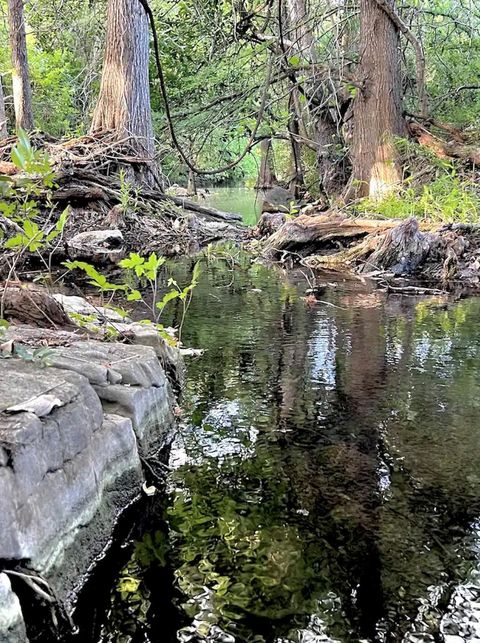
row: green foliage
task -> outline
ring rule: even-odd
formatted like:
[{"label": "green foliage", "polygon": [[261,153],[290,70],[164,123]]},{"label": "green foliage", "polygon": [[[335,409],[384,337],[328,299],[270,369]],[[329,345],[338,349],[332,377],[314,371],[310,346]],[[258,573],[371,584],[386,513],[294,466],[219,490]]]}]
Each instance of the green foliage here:
[{"label": "green foliage", "polygon": [[411,187],[404,187],[396,194],[392,194],[379,201],[365,199],[354,206],[355,211],[360,213],[373,214],[388,218],[397,218],[401,219],[411,217],[423,218],[433,222],[479,222],[480,208],[480,197],[477,186],[471,180],[462,180],[453,173],[445,173],[430,183],[424,185],[418,189]]},{"label": "green foliage", "polygon": [[[172,278],[167,279],[167,286],[171,288],[163,296],[161,300],[157,301],[159,286],[159,270],[165,263],[165,258],[159,256],[154,252],[147,258],[132,252],[128,257],[120,261],[119,265],[123,270],[123,282],[119,283],[112,282],[89,263],[81,261],[68,261],[63,264],[68,270],[81,270],[87,275],[89,284],[99,290],[102,295],[120,293],[129,302],[141,302],[150,310],[155,321],[154,323],[161,336],[170,344],[175,344],[177,340],[159,322],[160,317],[168,303],[177,299],[182,303],[182,315],[178,333],[178,341],[181,341],[181,330],[190,304],[194,289],[197,285],[200,274],[200,264],[195,265],[190,283],[183,288]],[[147,300],[142,293],[141,289],[145,284],[149,288],[151,299]],[[121,307],[114,307],[115,311],[124,317],[128,317],[128,311]],[[153,323],[148,319],[143,319],[140,323],[148,324]],[[88,325],[89,320],[81,319],[82,325]]]},{"label": "green foliage", "polygon": [[125,170],[122,168],[119,173],[120,189],[120,205],[124,213],[130,210],[134,212],[138,210],[138,190],[136,190],[128,179]]},{"label": "green foliage", "polygon": [[54,185],[54,174],[48,156],[44,152],[38,151],[33,148],[27,135],[23,130],[19,130],[17,144],[12,148],[11,159],[15,166],[22,171],[20,178],[13,178],[6,176],[1,176],[0,187],[3,198],[0,202],[0,213],[5,217],[12,220],[21,230],[2,243],[4,248],[16,251],[17,255],[25,251],[36,253],[46,249],[54,241],[61,237],[68,219],[69,211],[68,207],[63,211],[56,222],[49,226],[43,219],[36,198],[44,188],[51,189]]}]

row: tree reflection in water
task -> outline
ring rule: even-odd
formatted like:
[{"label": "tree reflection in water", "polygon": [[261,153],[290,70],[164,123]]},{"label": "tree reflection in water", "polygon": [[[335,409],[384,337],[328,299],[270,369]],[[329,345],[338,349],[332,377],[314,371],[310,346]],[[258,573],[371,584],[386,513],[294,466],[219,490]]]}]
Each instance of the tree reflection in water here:
[{"label": "tree reflection in water", "polygon": [[[163,538],[146,533],[150,557],[135,553],[122,576],[134,579],[130,587],[120,586],[112,593],[113,609],[103,640],[122,640],[112,633],[121,631],[127,601],[145,591],[145,579],[154,564],[173,573],[173,604],[179,620],[165,640],[196,641],[308,642],[333,641],[438,641],[443,632],[473,638],[473,608],[479,594],[473,570],[480,569],[478,554],[480,423],[479,337],[476,326],[480,302],[474,299],[453,304],[446,310],[435,301],[390,299],[355,282],[341,283],[326,296],[334,306],[307,306],[297,288],[268,268],[246,263],[233,280],[224,263],[212,263],[196,293],[184,331],[185,343],[206,348],[205,355],[189,364],[185,425],[174,449],[166,515],[167,531]],[[163,609],[145,594],[140,601],[151,640],[158,640],[158,622],[147,614]],[[462,614],[454,604],[463,603]]]}]

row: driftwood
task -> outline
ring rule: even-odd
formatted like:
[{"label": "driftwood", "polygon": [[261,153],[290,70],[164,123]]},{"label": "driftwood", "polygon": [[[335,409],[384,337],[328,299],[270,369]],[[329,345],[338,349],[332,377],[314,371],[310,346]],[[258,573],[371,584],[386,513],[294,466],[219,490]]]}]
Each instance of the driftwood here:
[{"label": "driftwood", "polygon": [[160,198],[165,201],[169,201],[183,208],[217,220],[221,220],[229,222],[240,222],[242,219],[241,215],[234,213],[229,213],[218,210],[214,208],[197,203],[189,199],[162,194]]},{"label": "driftwood", "polygon": [[361,238],[369,234],[377,234],[396,226],[396,221],[382,221],[370,219],[352,219],[341,213],[332,212],[315,216],[301,215],[294,219],[288,221],[267,239],[263,251],[264,256],[274,260],[286,252],[292,252],[304,256],[311,254],[317,249],[328,245],[337,251],[345,247],[344,242]]},{"label": "driftwood", "polygon": [[[62,211],[69,205],[69,215],[62,237],[46,250],[53,262],[64,260],[69,240],[79,233],[95,230],[119,229],[123,235],[125,252],[136,251],[144,255],[154,251],[164,255],[184,254],[195,251],[218,238],[239,239],[245,235],[247,229],[237,224],[241,219],[240,215],[220,211],[190,200],[166,195],[161,188],[155,189],[136,180],[142,175],[141,169],[150,161],[138,157],[130,139],[118,140],[106,132],[87,136],[61,143],[35,134],[31,137],[32,146],[47,152],[54,174],[55,187],[52,191],[38,182],[38,194],[35,198],[41,212],[35,221],[41,228],[45,225],[52,227]],[[24,176],[10,161],[12,148],[16,143],[15,136],[0,142],[0,170],[8,171],[14,185],[18,179],[18,189],[22,190],[21,180]],[[21,257],[15,256],[17,270],[22,268],[26,261],[30,261],[29,267],[39,267],[39,257],[23,251]],[[14,253],[5,251],[0,257],[0,277],[9,275]],[[0,228],[7,237],[19,233],[18,226],[0,215]],[[125,175],[120,179],[120,169]]]},{"label": "driftwood", "polygon": [[[120,202],[121,188],[118,171],[123,168],[126,177],[132,184],[132,195],[136,194],[139,199],[144,199],[155,207],[155,203],[172,204],[170,216],[177,217],[176,206],[211,219],[232,222],[241,222],[241,216],[234,213],[226,213],[191,200],[168,195],[159,186],[156,191],[135,182],[138,169],[149,165],[150,161],[139,157],[133,139],[127,138],[119,140],[109,132],[101,132],[60,143],[37,136],[32,138],[32,144],[44,150],[48,155],[55,173],[55,181],[58,187],[52,194],[53,201],[68,201],[82,202],[101,201],[108,202],[109,208]],[[0,142],[0,173],[14,177],[21,174],[19,170],[10,160],[11,151],[16,142],[15,136]],[[168,215],[164,207],[163,214]]]},{"label": "driftwood", "polygon": [[37,289],[15,286],[11,285],[0,289],[0,305],[5,319],[19,323],[31,325],[42,328],[60,328],[72,330],[76,329],[60,304],[52,297],[45,292]]},{"label": "driftwood", "polygon": [[405,221],[357,219],[349,218],[338,212],[310,217],[303,214],[293,221],[288,221],[279,229],[263,241],[262,252],[265,257],[275,260],[293,258],[308,267],[351,271],[364,274],[414,277],[445,287],[451,284],[460,284],[474,290],[480,290],[480,226],[475,224],[421,225],[413,218]]}]

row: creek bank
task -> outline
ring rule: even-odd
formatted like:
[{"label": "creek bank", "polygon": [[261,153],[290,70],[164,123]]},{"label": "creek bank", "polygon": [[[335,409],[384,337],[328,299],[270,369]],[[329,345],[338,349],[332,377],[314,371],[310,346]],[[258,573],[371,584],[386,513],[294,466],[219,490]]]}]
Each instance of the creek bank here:
[{"label": "creek bank", "polygon": [[[0,593],[0,641],[11,643],[26,641],[30,626],[28,609],[21,615],[16,588],[26,583],[32,596],[48,609],[50,603],[68,621],[75,607],[78,596],[95,564],[109,546],[114,528],[126,508],[139,499],[143,484],[157,481],[163,474],[162,455],[172,439],[175,428],[176,391],[183,378],[183,361],[179,350],[168,346],[151,329],[131,327],[132,344],[104,343],[79,337],[77,332],[11,326],[2,337],[3,349],[20,344],[26,351],[39,346],[48,347],[48,366],[42,368],[42,362],[15,358],[0,360],[0,489],[0,513],[4,517],[0,537]],[[68,298],[63,297],[62,301],[68,311]]]},{"label": "creek bank", "polygon": [[474,292],[480,291],[480,226],[475,224],[452,223],[446,224],[431,224],[411,218],[407,220],[384,220],[350,217],[341,212],[317,212],[311,206],[294,219],[265,213],[251,235],[258,240],[252,243],[254,249],[267,259],[284,262],[298,263],[313,269],[331,269],[361,274],[387,283],[400,277],[420,281],[436,287],[450,290],[459,286]]},{"label": "creek bank", "polygon": [[[138,180],[147,162],[139,158],[130,139],[119,141],[109,132],[67,141],[59,142],[40,135],[33,135],[31,141],[34,148],[48,157],[46,165],[51,171],[54,185],[43,183],[40,176],[23,172],[11,161],[13,148],[17,142],[16,136],[6,139],[0,143],[0,171],[14,191],[13,196],[4,195],[5,202],[11,203],[29,197],[22,186],[25,181],[35,185],[35,206],[38,212],[30,217],[42,230],[46,224],[50,231],[60,217],[67,206],[69,215],[60,240],[50,243],[46,249],[50,264],[57,264],[66,259],[84,259],[97,263],[116,262],[131,251],[145,255],[154,252],[167,256],[193,253],[212,242],[224,239],[241,240],[247,235],[239,214],[220,211],[189,199],[166,194],[160,181],[154,189]],[[29,268],[39,265],[37,252],[23,252],[20,261],[15,252],[4,250],[0,259],[0,277],[8,274],[13,259]],[[13,217],[0,214],[0,228],[7,240],[23,231]]]}]

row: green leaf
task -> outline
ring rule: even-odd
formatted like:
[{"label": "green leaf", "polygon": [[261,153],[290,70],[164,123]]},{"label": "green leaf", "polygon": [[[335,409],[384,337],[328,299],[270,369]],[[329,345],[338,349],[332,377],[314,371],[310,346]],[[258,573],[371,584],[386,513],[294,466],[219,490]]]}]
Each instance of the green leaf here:
[{"label": "green leaf", "polygon": [[193,284],[197,285],[199,278],[201,274],[201,267],[200,262],[197,262],[194,267],[192,277],[192,284]]},{"label": "green leaf", "polygon": [[24,247],[26,243],[27,240],[25,236],[19,233],[13,237],[12,237],[5,242],[4,245],[5,248],[10,249],[16,248],[21,246]]},{"label": "green leaf", "polygon": [[180,293],[179,292],[175,290],[171,290],[164,295],[161,301],[159,301],[156,305],[157,309],[161,310],[162,312],[168,302],[180,297]]},{"label": "green leaf", "polygon": [[11,154],[11,159],[14,165],[18,168],[23,170],[25,167],[26,160],[25,159],[22,155],[18,147],[14,146],[12,149]]},{"label": "green leaf", "polygon": [[145,261],[143,257],[136,253],[130,253],[129,257],[122,260],[119,263],[120,266],[125,269],[134,270],[138,278],[144,274],[144,265]]},{"label": "green leaf", "polygon": [[127,301],[138,301],[142,299],[142,295],[141,295],[140,291],[136,290],[132,290],[127,296]]}]

